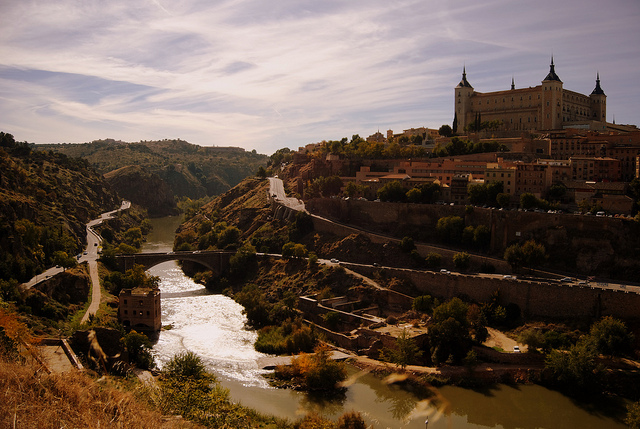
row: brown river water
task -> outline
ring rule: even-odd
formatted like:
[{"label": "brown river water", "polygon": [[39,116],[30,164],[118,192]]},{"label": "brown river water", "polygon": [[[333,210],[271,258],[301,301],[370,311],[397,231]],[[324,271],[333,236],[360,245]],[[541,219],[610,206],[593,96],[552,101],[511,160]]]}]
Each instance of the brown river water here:
[{"label": "brown river water", "polygon": [[[258,367],[257,360],[264,356],[252,347],[258,334],[245,328],[246,319],[239,304],[224,295],[212,294],[183,274],[176,262],[166,262],[149,269],[150,274],[161,277],[162,307],[162,325],[172,325],[172,329],[162,331],[152,351],[160,367],[177,353],[189,350],[198,354],[223,385],[230,390],[231,399],[262,412],[294,420],[311,411],[336,419],[345,412],[353,410],[360,412],[372,428],[485,428],[508,429],[515,428],[580,429],[625,428],[623,421],[626,404],[622,401],[580,403],[557,392],[535,385],[499,385],[482,389],[469,389],[447,386],[433,390],[433,394],[428,398],[418,396],[394,385],[389,385],[371,374],[360,375],[342,396],[330,398],[316,397],[305,393],[270,387],[263,375],[268,373]],[[142,251],[171,251],[175,230],[180,223],[180,217],[169,217],[152,220],[153,228]],[[357,368],[349,367],[350,374],[358,374]]]}]

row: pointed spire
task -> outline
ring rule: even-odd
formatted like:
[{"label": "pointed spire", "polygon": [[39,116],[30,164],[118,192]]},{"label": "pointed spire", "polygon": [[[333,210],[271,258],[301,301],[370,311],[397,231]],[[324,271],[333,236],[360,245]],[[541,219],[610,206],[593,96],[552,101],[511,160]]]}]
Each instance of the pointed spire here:
[{"label": "pointed spire", "polygon": [[512,75],[511,90],[515,90],[515,87],[514,78]]},{"label": "pointed spire", "polygon": [[591,95],[605,95],[604,92],[601,87],[600,84],[599,72],[597,72],[596,86],[594,90],[592,91]]},{"label": "pointed spire", "polygon": [[466,64],[463,68],[462,80],[460,82],[457,86],[457,88],[463,88],[461,87],[469,88],[473,88],[467,80],[466,73]]},{"label": "pointed spire", "polygon": [[553,56],[551,58],[550,71],[543,81],[555,81],[562,82],[558,76],[555,72],[555,68]]}]

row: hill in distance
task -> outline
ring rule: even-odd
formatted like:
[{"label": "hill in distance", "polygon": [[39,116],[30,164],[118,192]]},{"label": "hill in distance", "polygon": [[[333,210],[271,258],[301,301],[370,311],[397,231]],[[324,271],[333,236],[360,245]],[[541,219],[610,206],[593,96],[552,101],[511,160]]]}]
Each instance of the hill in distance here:
[{"label": "hill in distance", "polygon": [[[130,143],[108,139],[79,144],[58,144],[34,145],[35,149],[62,153],[70,157],[83,158],[100,173],[104,175],[117,192],[123,197],[147,208],[152,216],[170,214],[175,208],[175,202],[168,201],[166,189],[174,197],[178,199],[186,197],[194,199],[218,195],[230,189],[246,177],[255,174],[259,166],[266,166],[269,157],[252,151],[248,152],[241,148],[231,147],[203,147],[180,140],[142,141],[137,143]],[[150,197],[149,190],[159,194]]]}]

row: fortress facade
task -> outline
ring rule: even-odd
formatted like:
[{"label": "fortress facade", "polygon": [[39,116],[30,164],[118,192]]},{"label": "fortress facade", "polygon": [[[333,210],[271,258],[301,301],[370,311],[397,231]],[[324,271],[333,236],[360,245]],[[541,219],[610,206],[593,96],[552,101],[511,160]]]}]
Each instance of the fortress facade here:
[{"label": "fortress facade", "polygon": [[519,132],[526,131],[556,130],[567,128],[580,128],[601,131],[606,131],[606,96],[600,85],[599,72],[597,76],[595,89],[588,95],[564,89],[563,83],[556,73],[552,57],[549,72],[540,85],[516,90],[513,78],[510,90],[485,93],[476,92],[467,79],[465,67],[463,70],[462,79],[455,89],[455,105],[454,132],[460,134],[469,131],[477,131],[479,123],[491,123],[494,130]]}]

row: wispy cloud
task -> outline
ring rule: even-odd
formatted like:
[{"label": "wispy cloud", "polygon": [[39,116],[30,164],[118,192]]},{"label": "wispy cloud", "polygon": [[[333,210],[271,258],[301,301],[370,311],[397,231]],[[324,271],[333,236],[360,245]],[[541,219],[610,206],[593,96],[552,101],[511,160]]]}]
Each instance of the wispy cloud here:
[{"label": "wispy cloud", "polygon": [[277,2],[238,0],[131,1],[56,1],[33,0],[0,5],[0,128],[23,140],[39,142],[87,141],[107,137],[131,140],[180,137],[198,144],[234,145],[268,154],[285,145],[293,148],[310,142],[384,130],[424,126],[437,127],[452,120],[453,90],[465,63],[472,84],[481,92],[507,88],[513,75],[520,86],[537,85],[546,73],[551,53],[555,55],[557,70],[568,89],[590,93],[598,70],[608,99],[608,112],[615,113],[617,122],[638,123],[640,89],[637,85],[640,62],[639,31],[640,6],[635,0],[615,0],[604,5],[594,0],[557,2],[546,0],[532,4],[499,0],[479,3],[474,1],[329,1],[285,0]]}]

